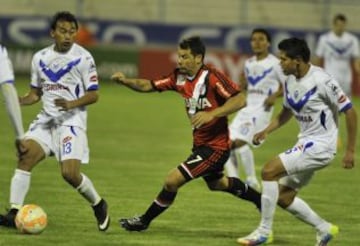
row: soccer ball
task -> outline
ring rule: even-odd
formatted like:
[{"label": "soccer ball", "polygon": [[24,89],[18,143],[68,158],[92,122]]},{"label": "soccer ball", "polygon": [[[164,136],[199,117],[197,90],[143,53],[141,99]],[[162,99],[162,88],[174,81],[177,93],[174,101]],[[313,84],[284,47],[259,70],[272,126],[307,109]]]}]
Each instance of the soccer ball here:
[{"label": "soccer ball", "polygon": [[21,233],[28,234],[39,234],[44,231],[47,225],[47,216],[43,209],[40,206],[32,204],[27,204],[29,205],[24,205],[18,212],[15,218],[15,223],[17,228]]}]

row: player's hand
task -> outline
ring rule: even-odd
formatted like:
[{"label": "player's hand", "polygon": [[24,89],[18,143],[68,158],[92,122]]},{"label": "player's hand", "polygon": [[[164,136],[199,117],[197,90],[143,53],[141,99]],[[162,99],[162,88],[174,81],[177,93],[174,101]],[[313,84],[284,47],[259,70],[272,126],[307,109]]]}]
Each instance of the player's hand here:
[{"label": "player's hand", "polygon": [[28,151],[28,149],[26,145],[26,141],[22,139],[16,139],[15,144],[17,151],[17,155],[20,160]]},{"label": "player's hand", "polygon": [[354,166],[354,152],[352,151],[346,151],[345,155],[342,161],[343,161],[343,168],[348,169],[352,169]]},{"label": "player's hand", "polygon": [[264,130],[262,131],[261,131],[255,134],[253,138],[253,141],[252,141],[254,145],[258,145],[265,141],[267,134],[268,133]]},{"label": "player's hand", "polygon": [[126,78],[127,77],[123,74],[125,73],[119,72],[114,73],[111,77],[111,81],[112,80],[118,83],[122,83],[122,80]]},{"label": "player's hand", "polygon": [[265,111],[269,111],[274,104],[275,104],[276,100],[276,96],[273,94],[271,95],[265,99],[264,103]]},{"label": "player's hand", "polygon": [[67,111],[72,108],[71,101],[68,101],[62,98],[57,98],[59,99],[55,99],[54,102],[55,106],[59,107],[60,108],[59,111]]},{"label": "player's hand", "polygon": [[191,117],[191,123],[194,128],[199,128],[205,124],[213,120],[214,118],[214,116],[209,112],[202,111],[197,113]]}]

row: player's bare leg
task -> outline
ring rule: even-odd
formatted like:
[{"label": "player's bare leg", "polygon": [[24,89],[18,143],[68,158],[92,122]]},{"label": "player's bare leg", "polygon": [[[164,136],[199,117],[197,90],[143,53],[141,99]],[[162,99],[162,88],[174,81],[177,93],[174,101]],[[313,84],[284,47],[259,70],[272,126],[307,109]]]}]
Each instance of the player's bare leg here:
[{"label": "player's bare leg", "polygon": [[97,220],[98,229],[101,231],[106,231],[110,224],[110,217],[108,213],[108,206],[105,200],[100,197],[90,179],[84,174],[80,172],[80,168],[81,164],[80,160],[74,159],[70,159],[62,161],[61,166],[61,172],[63,177],[72,187],[76,188],[81,195],[90,203],[94,211],[94,214]]},{"label": "player's bare leg", "polygon": [[154,201],[143,215],[130,218],[123,218],[119,220],[120,225],[125,229],[129,231],[142,231],[147,229],[153,219],[154,219],[166,210],[174,201],[176,197],[178,189],[187,182],[187,181],[178,168],[175,168],[170,171],[165,180],[164,186]]},{"label": "player's bare leg", "polygon": [[8,227],[15,227],[15,218],[18,211],[23,205],[26,195],[30,187],[31,171],[41,160],[45,158],[45,153],[41,147],[36,141],[30,139],[26,139],[23,144],[26,150],[19,158],[18,164],[11,181],[10,190],[10,208],[7,214],[3,215],[0,215],[0,225]]}]

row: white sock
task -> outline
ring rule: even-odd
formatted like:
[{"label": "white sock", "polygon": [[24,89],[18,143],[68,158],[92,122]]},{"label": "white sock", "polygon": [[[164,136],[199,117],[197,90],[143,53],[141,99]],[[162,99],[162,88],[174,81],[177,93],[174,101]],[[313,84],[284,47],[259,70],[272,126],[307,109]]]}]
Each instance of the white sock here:
[{"label": "white sock", "polygon": [[229,158],[225,164],[225,169],[228,177],[239,177],[238,171],[238,167],[237,160],[235,154],[236,153],[232,150],[230,153],[230,154]]},{"label": "white sock", "polygon": [[273,219],[279,195],[279,190],[277,181],[262,181],[263,188],[262,192],[261,203],[261,216],[260,229],[264,231],[265,233],[269,233],[272,229]]},{"label": "white sock", "polygon": [[10,193],[10,200],[11,208],[15,208],[20,209],[24,203],[25,197],[30,187],[31,176],[30,172],[19,169],[16,169],[13,176],[11,180]]},{"label": "white sock", "polygon": [[251,178],[255,177],[256,179],[255,166],[254,157],[253,152],[249,146],[248,144],[236,149],[235,150],[236,155],[240,156],[241,160],[246,176],[247,177],[251,177]]},{"label": "white sock", "polygon": [[101,199],[101,198],[97,192],[92,182],[91,181],[85,174],[81,173],[82,179],[81,184],[76,188],[81,195],[88,201],[90,202],[92,206],[93,206],[99,203]]},{"label": "white sock", "polygon": [[322,231],[327,229],[329,223],[327,222],[319,216],[316,212],[312,210],[308,204],[303,200],[297,197],[296,196],[294,200],[286,209],[286,210],[293,214],[296,217],[302,221],[314,227],[318,230]]}]

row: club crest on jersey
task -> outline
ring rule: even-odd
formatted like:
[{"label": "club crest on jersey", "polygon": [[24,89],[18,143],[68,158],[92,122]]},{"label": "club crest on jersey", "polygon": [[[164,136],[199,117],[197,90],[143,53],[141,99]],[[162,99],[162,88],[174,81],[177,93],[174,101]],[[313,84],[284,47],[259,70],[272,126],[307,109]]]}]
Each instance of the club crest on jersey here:
[{"label": "club crest on jersey", "polygon": [[297,99],[299,95],[299,91],[297,89],[294,93],[294,98]]}]

